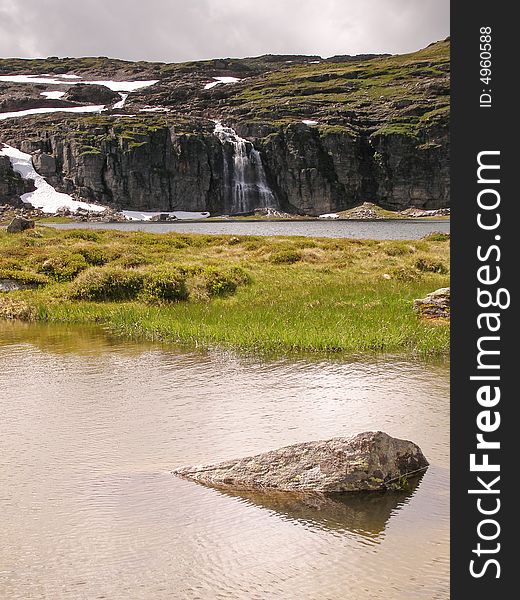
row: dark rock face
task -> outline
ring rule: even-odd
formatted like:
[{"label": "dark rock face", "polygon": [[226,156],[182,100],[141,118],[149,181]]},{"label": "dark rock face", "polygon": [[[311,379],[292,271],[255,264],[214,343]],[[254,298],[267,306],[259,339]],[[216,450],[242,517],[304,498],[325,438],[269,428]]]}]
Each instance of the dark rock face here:
[{"label": "dark rock face", "polygon": [[366,432],[350,438],[341,438],[297,444],[250,457],[214,464],[186,467],[174,470],[174,474],[212,487],[235,490],[271,490],[297,492],[339,493],[361,491],[380,491],[386,489],[400,489],[407,478],[426,469],[429,464],[419,447],[414,443],[394,438],[382,432]]},{"label": "dark rock face", "polygon": [[98,105],[114,103],[120,100],[120,94],[105,86],[96,84],[76,84],[71,86],[63,98],[69,101],[81,103],[90,103]]},{"label": "dark rock face", "polygon": [[275,189],[285,207],[311,215],[316,215],[344,210],[368,200],[389,210],[402,210],[412,206],[429,209],[449,207],[449,157],[445,150],[449,144],[447,128],[427,133],[437,141],[429,145],[415,137],[399,134],[365,136],[361,134],[335,133],[320,132],[314,128],[297,125],[287,127],[278,133],[269,136],[263,148],[266,168],[272,175]]},{"label": "dark rock face", "polygon": [[29,229],[33,229],[35,226],[35,221],[28,219],[19,216],[15,217],[7,227],[7,233],[19,233]]},{"label": "dark rock face", "polygon": [[56,174],[56,161],[54,157],[46,153],[41,152],[37,152],[32,156],[33,164],[38,173],[45,177],[52,176]]},{"label": "dark rock face", "polygon": [[25,180],[17,173],[13,170],[10,160],[7,156],[0,156],[0,204],[7,203],[16,207],[23,207],[20,196],[35,189],[32,181]]},{"label": "dark rock face", "polygon": [[[367,136],[323,131],[300,123],[279,128],[262,138],[250,137],[261,156],[266,181],[274,197],[272,205],[285,211],[313,216],[347,209],[368,200],[390,210],[403,210],[411,206],[433,209],[449,206],[449,163],[446,147],[448,143],[448,130],[436,132],[437,144],[421,145],[422,140],[403,135]],[[233,163],[232,146],[222,143],[212,132],[212,125],[208,124],[206,131],[186,134],[166,125],[155,127],[135,140],[117,137],[108,126],[100,144],[89,148],[79,140],[58,133],[20,142],[20,148],[27,152],[38,152],[34,159],[35,168],[61,190],[89,200],[119,208],[161,211],[173,210],[208,211],[215,215],[233,213],[227,185],[229,165]]]},{"label": "dark rock face", "polygon": [[46,89],[46,85],[40,85],[8,83],[0,83],[0,113],[28,110],[36,108],[46,108],[69,107],[76,106],[76,103],[64,101],[61,99],[47,99],[40,93]]}]

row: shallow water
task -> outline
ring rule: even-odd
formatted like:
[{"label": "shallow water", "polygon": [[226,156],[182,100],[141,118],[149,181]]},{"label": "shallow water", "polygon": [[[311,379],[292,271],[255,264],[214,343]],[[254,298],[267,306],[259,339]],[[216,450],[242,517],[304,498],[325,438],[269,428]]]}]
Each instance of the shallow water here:
[{"label": "shallow water", "polygon": [[433,232],[450,233],[450,220],[402,220],[352,221],[348,220],[284,221],[236,221],[220,222],[210,221],[196,222],[184,221],[165,223],[156,222],[122,223],[80,223],[52,224],[51,226],[63,229],[69,229],[78,227],[92,229],[114,229],[126,231],[146,231],[158,233],[172,232],[214,234],[245,235],[274,236],[295,236],[341,238],[372,239],[418,239]]},{"label": "shallow water", "polygon": [[[0,453],[1,491],[0,598],[11,599],[209,600],[218,599],[249,600],[428,600],[448,598],[449,525],[449,387],[448,364],[418,362],[391,357],[357,361],[257,360],[220,352],[192,353],[113,339],[98,330],[0,324]],[[412,493],[335,499],[320,505],[258,494],[224,494],[169,475],[168,470],[177,466],[236,457],[300,441],[352,434],[376,428],[419,443],[432,465]]]}]

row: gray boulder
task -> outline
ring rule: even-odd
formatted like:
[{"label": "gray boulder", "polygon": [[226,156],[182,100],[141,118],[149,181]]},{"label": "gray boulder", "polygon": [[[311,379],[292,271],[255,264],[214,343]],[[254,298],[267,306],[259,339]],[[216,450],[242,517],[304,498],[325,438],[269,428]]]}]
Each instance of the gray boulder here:
[{"label": "gray boulder", "polygon": [[425,470],[429,464],[419,447],[414,443],[392,437],[383,432],[365,432],[349,438],[334,438],[327,440],[301,443],[249,457],[212,464],[185,467],[174,470],[174,474],[202,484],[221,489],[237,490],[274,490],[278,491],[334,493],[365,491],[379,491],[389,489],[403,489],[408,478]]},{"label": "gray boulder", "polygon": [[106,86],[97,84],[74,84],[67,92],[64,97],[65,100],[82,103],[90,103],[99,105],[104,104],[110,104],[120,100],[120,95]]},{"label": "gray boulder", "polygon": [[440,288],[429,294],[424,298],[414,300],[414,310],[421,316],[431,318],[450,318],[450,288]]},{"label": "gray boulder", "polygon": [[7,233],[18,233],[24,231],[28,229],[32,229],[35,227],[35,223],[32,219],[27,219],[24,217],[18,216],[13,218],[11,222],[7,227]]}]

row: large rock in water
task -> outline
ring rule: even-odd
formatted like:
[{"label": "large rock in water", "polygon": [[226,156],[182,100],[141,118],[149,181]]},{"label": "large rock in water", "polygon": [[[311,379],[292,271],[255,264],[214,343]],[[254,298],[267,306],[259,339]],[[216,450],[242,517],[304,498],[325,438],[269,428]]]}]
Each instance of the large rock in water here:
[{"label": "large rock in water", "polygon": [[349,438],[335,438],[296,444],[250,457],[213,464],[184,467],[171,472],[176,475],[216,488],[235,490],[266,490],[331,493],[401,489],[408,478],[426,469],[428,462],[419,447],[414,443],[392,437],[383,432],[365,432]]}]

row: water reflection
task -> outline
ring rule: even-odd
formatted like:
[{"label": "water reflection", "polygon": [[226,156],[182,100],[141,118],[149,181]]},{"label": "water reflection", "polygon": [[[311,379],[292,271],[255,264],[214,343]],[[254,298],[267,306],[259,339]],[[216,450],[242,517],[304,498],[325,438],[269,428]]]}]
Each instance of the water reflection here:
[{"label": "water reflection", "polygon": [[[443,600],[448,597],[449,551],[449,365],[387,356],[359,360],[261,359],[220,352],[184,352],[146,343],[124,342],[97,329],[0,324],[0,455],[1,489],[0,598],[16,600],[88,600],[104,597],[114,600],[275,600],[405,600]],[[258,453],[302,441],[352,435],[372,428],[418,443],[431,463],[419,486],[405,494],[342,499],[328,498],[321,502],[256,494],[232,496],[172,476],[169,471],[181,465],[214,462]]]},{"label": "water reflection", "polygon": [[317,494],[269,491],[230,491],[217,490],[221,494],[239,499],[255,506],[267,509],[284,519],[300,522],[322,530],[351,533],[365,537],[377,542],[380,538],[393,514],[408,504],[420,482],[422,475],[409,480],[408,490],[401,491],[339,494]]}]

